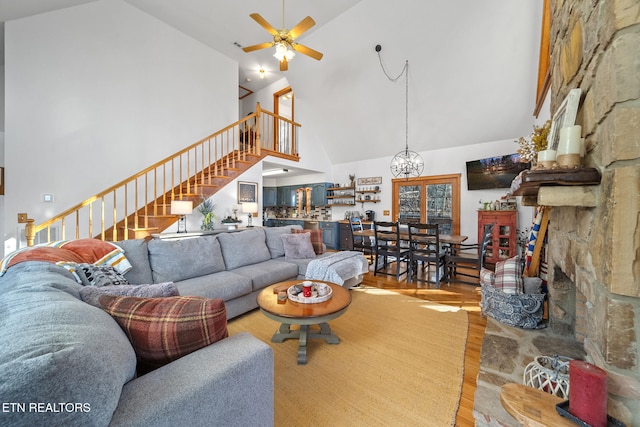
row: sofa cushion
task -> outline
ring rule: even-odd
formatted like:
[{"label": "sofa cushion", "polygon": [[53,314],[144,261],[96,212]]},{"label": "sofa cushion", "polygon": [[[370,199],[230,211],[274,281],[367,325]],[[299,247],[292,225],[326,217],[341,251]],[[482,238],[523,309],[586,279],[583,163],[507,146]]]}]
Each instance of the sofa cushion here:
[{"label": "sofa cushion", "polygon": [[116,242],[123,249],[126,257],[132,266],[131,270],[125,273],[125,278],[132,284],[149,284],[153,283],[153,279],[151,269],[149,262],[148,245],[145,239],[133,239]]},{"label": "sofa cushion", "polygon": [[302,227],[298,225],[288,225],[290,226],[276,227],[266,227],[263,229],[265,233],[266,237],[266,243],[272,258],[284,257],[284,249],[282,240],[280,236],[284,234],[291,234],[292,230],[302,230]]},{"label": "sofa cushion", "polygon": [[215,236],[204,236],[196,238],[179,240],[151,240],[148,244],[149,258],[154,283],[173,282],[210,274],[225,270],[225,265],[219,243]]},{"label": "sofa cushion", "polygon": [[309,233],[304,233],[300,234],[296,234],[282,235],[281,238],[282,239],[285,252],[285,257],[289,259],[300,259],[315,258],[316,254],[311,243],[311,238]]},{"label": "sofa cushion", "polygon": [[308,229],[304,230],[300,230],[292,229],[292,234],[301,233],[306,233],[310,234],[311,243],[313,248],[316,255],[324,254],[323,235],[323,229],[312,230]]},{"label": "sofa cushion", "polygon": [[296,279],[298,269],[296,265],[280,260],[268,260],[264,262],[241,267],[234,270],[233,273],[249,277],[252,282],[252,290],[258,290],[281,281]]},{"label": "sofa cushion", "polygon": [[208,298],[219,298],[228,301],[252,293],[252,283],[250,278],[227,271],[223,271],[212,274],[193,278],[175,283],[181,295],[198,296]]},{"label": "sofa cushion", "polygon": [[512,294],[519,294],[523,292],[523,285],[522,274],[520,266],[519,257],[515,255],[515,257],[502,261],[497,262],[495,266],[495,270],[494,287],[502,292]]},{"label": "sofa cushion", "polygon": [[0,390],[0,396],[11,402],[38,402],[55,404],[59,402],[76,402],[88,405],[89,411],[57,412],[9,412],[0,414],[0,425],[108,425],[118,404],[122,387],[135,377],[136,360],[135,353],[123,331],[107,313],[81,301],[78,293],[82,286],[76,283],[71,274],[62,268],[49,263],[32,261],[13,266],[0,280]]},{"label": "sofa cushion", "polygon": [[102,308],[99,299],[101,295],[129,296],[144,297],[148,298],[159,297],[179,296],[178,290],[174,283],[168,282],[169,283],[141,285],[121,285],[97,287],[89,286],[80,290],[80,295],[82,300],[87,303],[97,307]]},{"label": "sofa cushion", "polygon": [[229,233],[223,233],[218,235],[218,237],[227,270],[233,270],[240,267],[265,261],[272,257],[267,246],[265,233],[261,227],[255,229]]},{"label": "sofa cushion", "polygon": [[138,374],[143,374],[224,338],[228,336],[225,303],[220,299],[209,299],[198,297],[180,296],[164,298],[145,298],[102,295],[99,300],[104,310],[110,314],[127,334],[135,350],[138,360]]}]

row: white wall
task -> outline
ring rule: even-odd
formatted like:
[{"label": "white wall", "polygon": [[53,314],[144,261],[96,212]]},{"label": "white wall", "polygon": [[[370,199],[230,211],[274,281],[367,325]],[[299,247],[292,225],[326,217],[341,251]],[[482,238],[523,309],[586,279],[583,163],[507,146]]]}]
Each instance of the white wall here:
[{"label": "white wall", "polygon": [[[296,87],[292,86],[294,94],[294,121],[301,124],[298,136],[300,162],[294,162],[281,159],[267,159],[285,165],[324,173],[328,173],[333,167],[324,148],[324,141],[319,138],[315,130],[317,126],[326,126],[326,122],[318,119],[310,108],[313,104],[319,102],[315,99],[308,99],[298,93]],[[243,116],[255,111],[255,106],[259,101],[261,108],[274,112],[273,94],[278,91],[289,86],[288,80],[283,78],[261,90],[254,93],[243,99],[241,105],[241,112]],[[333,180],[328,177],[328,181]]]},{"label": "white wall", "polygon": [[[6,125],[5,148],[7,195],[5,199],[5,239],[16,233],[16,212],[26,212],[39,223],[238,119],[237,100],[238,74],[237,63],[120,0],[102,0],[96,2],[8,22],[5,26]],[[54,193],[55,203],[41,203],[42,193]]]}]

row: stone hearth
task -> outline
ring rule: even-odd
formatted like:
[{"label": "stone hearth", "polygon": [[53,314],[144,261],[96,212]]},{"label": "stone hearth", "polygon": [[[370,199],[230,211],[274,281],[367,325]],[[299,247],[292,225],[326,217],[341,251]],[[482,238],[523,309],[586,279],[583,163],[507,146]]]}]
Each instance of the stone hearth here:
[{"label": "stone hearth", "polygon": [[601,184],[590,188],[591,203],[575,204],[568,200],[545,201],[540,192],[533,203],[550,207],[549,217],[547,263],[549,329],[541,331],[522,331],[502,326],[491,320],[484,340],[475,411],[478,425],[516,425],[501,408],[498,390],[503,382],[522,382],[523,369],[534,356],[545,353],[558,354],[578,343],[577,348],[583,350],[584,359],[605,370],[608,376],[609,414],[630,425],[640,426],[640,81],[640,0],[550,0],[551,23],[550,40],[550,101],[552,113],[556,111],[571,89],[579,88],[582,93],[575,123],[580,126],[586,149],[583,166],[597,168],[602,176]]},{"label": "stone hearth", "polygon": [[477,387],[474,399],[474,416],[477,427],[515,427],[520,424],[505,411],[500,403],[500,386],[509,383],[523,384],[524,368],[537,356],[543,355],[548,356],[558,355],[578,359],[583,359],[585,355],[582,344],[568,339],[564,336],[555,335],[550,328],[535,330],[525,330],[504,325],[493,319],[488,318],[481,354],[481,365],[477,380]]}]

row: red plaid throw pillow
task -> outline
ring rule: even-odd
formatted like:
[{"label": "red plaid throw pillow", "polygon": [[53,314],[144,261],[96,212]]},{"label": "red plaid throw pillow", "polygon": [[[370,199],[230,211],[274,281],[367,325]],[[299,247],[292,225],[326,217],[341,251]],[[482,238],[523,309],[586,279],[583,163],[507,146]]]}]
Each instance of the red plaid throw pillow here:
[{"label": "red plaid throw pillow", "polygon": [[495,277],[494,284],[495,288],[505,293],[514,294],[519,294],[523,292],[523,283],[522,274],[520,267],[519,257],[515,255],[515,257],[502,261],[496,263],[495,268]]},{"label": "red plaid throw pillow", "polygon": [[136,353],[138,360],[138,373],[141,375],[224,338],[228,336],[225,304],[223,300],[184,296],[157,298],[126,297],[107,295],[102,295],[99,300],[102,308],[112,316],[126,333]]},{"label": "red plaid throw pillow", "polygon": [[324,252],[323,247],[323,230],[321,229],[314,230],[306,229],[302,230],[296,229],[292,229],[292,234],[303,233],[310,233],[311,243],[313,247],[315,254],[318,255],[322,254]]}]

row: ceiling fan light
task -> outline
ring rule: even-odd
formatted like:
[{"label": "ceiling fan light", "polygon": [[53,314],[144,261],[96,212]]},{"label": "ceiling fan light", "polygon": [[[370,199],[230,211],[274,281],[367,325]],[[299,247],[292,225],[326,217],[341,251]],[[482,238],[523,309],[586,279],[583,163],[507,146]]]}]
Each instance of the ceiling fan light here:
[{"label": "ceiling fan light", "polygon": [[288,51],[287,47],[284,43],[280,42],[275,45],[275,52],[273,56],[280,61],[282,61],[286,56]]},{"label": "ceiling fan light", "polygon": [[295,56],[295,52],[292,50],[287,50],[285,54],[285,57],[288,62],[290,62],[293,57]]}]

